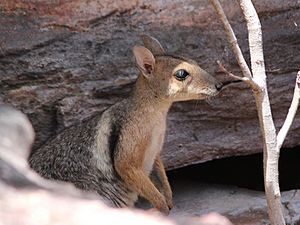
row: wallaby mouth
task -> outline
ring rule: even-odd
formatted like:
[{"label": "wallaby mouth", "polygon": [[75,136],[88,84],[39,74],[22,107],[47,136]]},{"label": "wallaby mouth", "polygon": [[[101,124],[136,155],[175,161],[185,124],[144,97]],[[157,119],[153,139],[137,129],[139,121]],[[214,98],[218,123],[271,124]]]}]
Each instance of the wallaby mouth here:
[{"label": "wallaby mouth", "polygon": [[223,83],[217,83],[215,86],[215,87],[217,91],[221,91],[224,85]]},{"label": "wallaby mouth", "polygon": [[215,89],[216,91],[208,93],[204,93],[206,94],[208,98],[216,96],[225,88],[232,84],[236,83],[240,83],[242,81],[240,80],[234,80],[230,81],[218,82],[219,83],[215,84]]}]

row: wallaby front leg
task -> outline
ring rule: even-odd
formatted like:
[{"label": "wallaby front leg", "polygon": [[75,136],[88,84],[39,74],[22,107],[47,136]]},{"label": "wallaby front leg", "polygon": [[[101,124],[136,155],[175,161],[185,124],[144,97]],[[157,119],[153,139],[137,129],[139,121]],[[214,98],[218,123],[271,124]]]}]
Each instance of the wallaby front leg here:
[{"label": "wallaby front leg", "polygon": [[147,175],[140,169],[130,167],[126,166],[125,167],[120,163],[121,164],[116,164],[116,169],[118,173],[123,180],[126,184],[129,187],[138,193],[138,194],[146,199],[155,207],[160,211],[166,214],[170,213],[169,212],[169,207],[168,207],[164,197],[156,188]]},{"label": "wallaby front leg", "polygon": [[155,185],[162,193],[165,197],[167,205],[168,205],[169,209],[173,209],[172,191],[169,183],[166,174],[163,163],[160,156],[157,156],[157,157],[154,164],[152,173],[151,174],[151,179]]}]

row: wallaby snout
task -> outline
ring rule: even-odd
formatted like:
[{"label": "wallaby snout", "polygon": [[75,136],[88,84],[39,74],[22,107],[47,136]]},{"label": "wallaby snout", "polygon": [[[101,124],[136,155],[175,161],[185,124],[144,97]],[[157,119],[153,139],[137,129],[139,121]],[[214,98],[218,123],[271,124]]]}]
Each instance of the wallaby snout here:
[{"label": "wallaby snout", "polygon": [[211,75],[201,68],[199,67],[197,63],[191,60],[190,59],[187,63],[186,68],[187,66],[186,70],[189,71],[190,76],[186,82],[182,84],[180,84],[184,87],[180,91],[184,97],[181,99],[176,99],[176,101],[188,100],[197,99],[204,99],[217,95],[221,90],[223,85]]},{"label": "wallaby snout", "polygon": [[205,72],[202,72],[206,74],[204,75],[203,73],[202,76],[206,76],[205,80],[209,82],[211,86],[211,87],[216,93],[217,94],[222,90],[223,86],[224,86],[222,82],[219,81],[214,77],[210,74],[203,70]]}]

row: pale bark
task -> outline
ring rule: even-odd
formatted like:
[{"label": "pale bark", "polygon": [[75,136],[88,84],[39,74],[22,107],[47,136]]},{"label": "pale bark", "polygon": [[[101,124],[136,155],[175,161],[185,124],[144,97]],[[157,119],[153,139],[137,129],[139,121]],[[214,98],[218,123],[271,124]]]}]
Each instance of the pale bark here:
[{"label": "pale bark", "polygon": [[233,79],[238,80],[246,82],[249,80],[247,77],[243,77],[237,76],[234,74],[228,71],[219,60],[217,60],[217,64],[219,65],[220,72],[222,72],[226,74],[232,78],[235,78]]},{"label": "pale bark", "polygon": [[254,81],[262,88],[262,92],[255,93],[255,97],[263,140],[264,164],[264,169],[265,189],[268,206],[268,211],[271,224],[278,225],[285,224],[281,201],[281,196],[279,186],[279,174],[278,170],[279,156],[280,149],[278,148],[276,135],[276,131],[273,120],[270,105],[267,88],[262,43],[262,38],[261,25],[255,9],[251,1],[247,0],[239,0],[240,6],[244,15],[247,24],[249,44],[251,60],[251,65]]},{"label": "pale bark", "polygon": [[288,114],[284,123],[277,136],[277,144],[279,149],[280,149],[284,141],[292,123],[297,111],[299,103],[300,95],[300,71],[298,71],[296,81],[293,98],[292,101],[291,105],[289,109]]},{"label": "pale bark", "polygon": [[[238,0],[247,24],[251,62],[252,75],[249,77],[249,69],[245,68],[247,65],[239,48],[236,41],[236,38],[228,21],[218,0],[211,0],[211,2],[214,7],[224,26],[228,40],[240,66],[244,76],[245,77],[240,79],[246,81],[244,78],[247,78],[247,83],[250,85],[254,92],[258,113],[259,121],[263,139],[264,165],[264,171],[265,189],[268,207],[268,212],[271,224],[276,225],[284,225],[285,223],[281,202],[281,198],[278,179],[278,166],[280,146],[277,144],[276,131],[273,120],[270,105],[267,88],[266,77],[264,62],[262,43],[262,38],[261,25],[255,9],[251,1],[247,0]],[[286,127],[283,132],[285,132],[284,138],[289,128],[294,115],[294,111],[291,111],[291,115],[287,117],[288,119]],[[298,107],[293,105],[293,109]]]}]

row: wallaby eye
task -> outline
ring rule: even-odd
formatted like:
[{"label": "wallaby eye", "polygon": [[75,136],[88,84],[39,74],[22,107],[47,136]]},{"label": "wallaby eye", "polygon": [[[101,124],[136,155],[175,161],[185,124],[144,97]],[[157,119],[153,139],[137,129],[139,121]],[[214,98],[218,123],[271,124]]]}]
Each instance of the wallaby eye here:
[{"label": "wallaby eye", "polygon": [[180,81],[182,81],[186,79],[189,75],[189,74],[186,70],[182,69],[181,69],[175,72],[175,78]]}]

